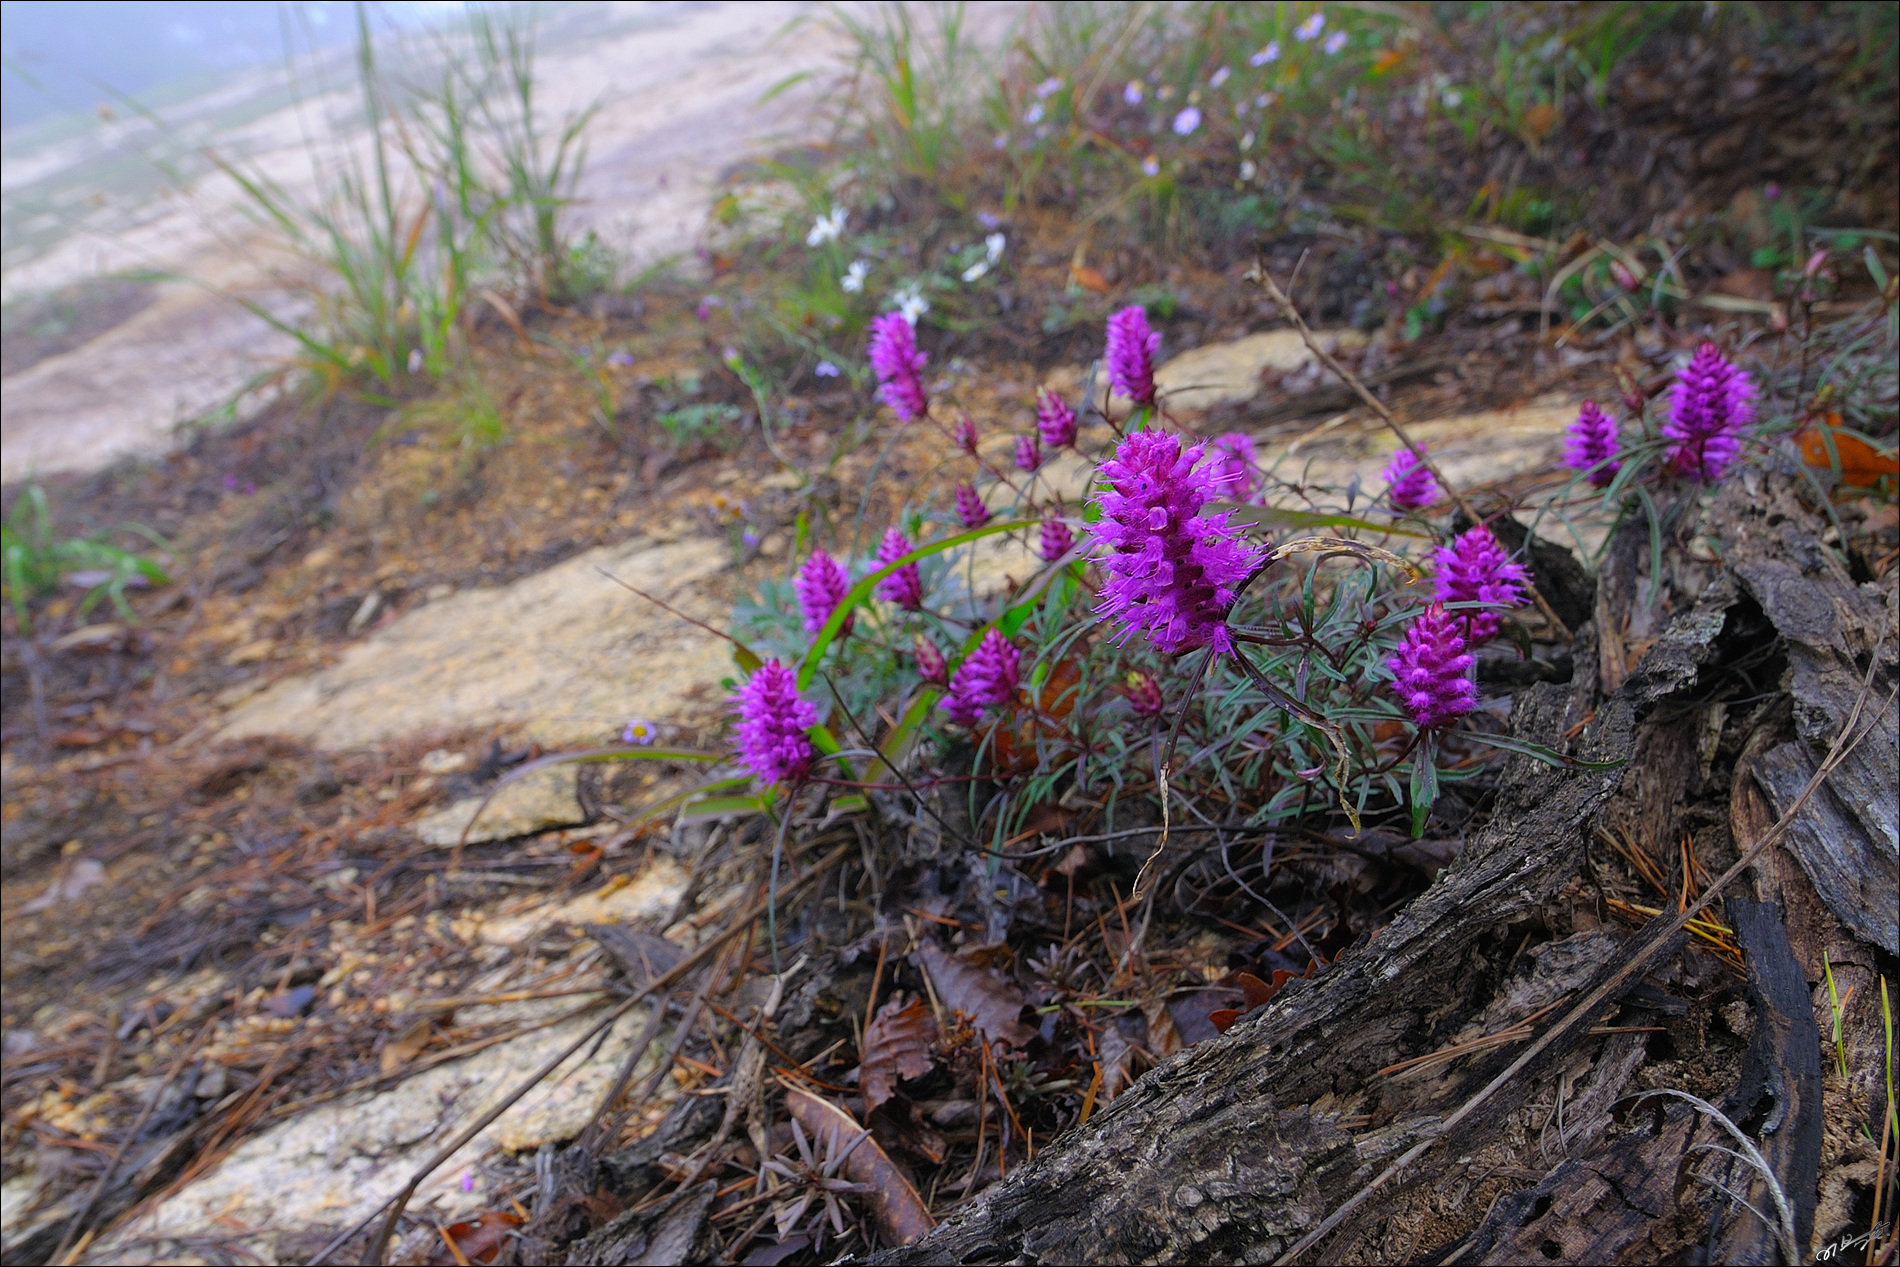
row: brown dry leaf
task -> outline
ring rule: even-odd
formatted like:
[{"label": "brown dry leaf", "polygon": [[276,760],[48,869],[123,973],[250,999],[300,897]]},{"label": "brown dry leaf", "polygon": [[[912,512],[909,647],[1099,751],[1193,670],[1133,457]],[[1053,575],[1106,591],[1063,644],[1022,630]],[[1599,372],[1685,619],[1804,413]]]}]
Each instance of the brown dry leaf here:
[{"label": "brown dry leaf", "polygon": [[867,1137],[851,1148],[862,1129],[847,1111],[796,1085],[786,1083],[786,1107],[797,1122],[825,1151],[852,1149],[841,1166],[846,1179],[872,1187],[864,1199],[882,1235],[894,1244],[909,1244],[936,1226],[919,1194],[874,1138]]},{"label": "brown dry leaf", "polygon": [[914,958],[928,971],[938,996],[945,1007],[968,1015],[977,1030],[988,1040],[1004,1042],[1018,1048],[1025,1047],[1036,1033],[1018,1019],[1025,1001],[1022,991],[993,971],[971,963],[962,956],[951,954],[932,941],[924,940]]},{"label": "brown dry leaf", "polygon": [[1169,1011],[1166,994],[1158,994],[1142,1002],[1142,1011],[1148,1023],[1148,1051],[1158,1062],[1187,1046],[1177,1029]]},{"label": "brown dry leaf", "polygon": [[1103,1077],[1097,1097],[1104,1104],[1113,1101],[1133,1080],[1131,1067],[1134,1055],[1134,1046],[1127,1037],[1119,1020],[1105,1026],[1097,1045]]},{"label": "brown dry leaf", "polygon": [[379,1056],[379,1070],[381,1076],[388,1077],[416,1058],[426,1047],[434,1031],[434,1020],[417,1020],[397,1037],[385,1044]]},{"label": "brown dry leaf", "polygon": [[1089,266],[1071,264],[1071,280],[1077,287],[1097,293],[1107,293],[1113,288],[1101,272]]},{"label": "brown dry leaf", "polygon": [[935,1066],[928,1048],[937,1038],[934,1016],[920,998],[907,1001],[901,992],[880,1008],[864,1036],[859,1085],[868,1111],[887,1101],[895,1094],[897,1081],[921,1077]]}]

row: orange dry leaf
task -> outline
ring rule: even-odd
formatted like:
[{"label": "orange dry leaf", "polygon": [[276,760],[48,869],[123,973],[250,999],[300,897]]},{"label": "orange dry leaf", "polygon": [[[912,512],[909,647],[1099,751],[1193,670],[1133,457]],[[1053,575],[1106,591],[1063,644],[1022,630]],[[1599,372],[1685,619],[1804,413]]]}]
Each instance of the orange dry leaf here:
[{"label": "orange dry leaf", "polygon": [[1405,60],[1406,54],[1404,50],[1398,49],[1388,49],[1379,55],[1372,65],[1372,73],[1376,75],[1387,73]]},{"label": "orange dry leaf", "polygon": [[929,1048],[936,1035],[934,1016],[921,1000],[899,994],[880,1008],[864,1036],[859,1081],[867,1111],[887,1102],[895,1093],[897,1082],[923,1076],[935,1066]]},{"label": "orange dry leaf", "polygon": [[1098,293],[1106,293],[1111,290],[1111,285],[1100,271],[1085,265],[1071,265],[1070,276],[1073,284],[1083,289]]},{"label": "orange dry leaf", "polygon": [[[1827,428],[1839,459],[1843,480],[1850,485],[1871,486],[1882,478],[1900,475],[1900,453],[1884,452],[1856,433],[1839,429],[1839,414],[1829,414]],[[1828,438],[1819,427],[1808,427],[1799,433],[1798,439],[1803,458],[1807,465],[1819,468],[1831,468],[1832,462],[1828,449]]]},{"label": "orange dry leaf", "polygon": [[495,1261],[509,1232],[521,1225],[522,1219],[513,1213],[489,1210],[468,1221],[458,1222],[439,1229],[445,1244],[444,1249],[429,1260],[431,1264],[487,1264]]}]

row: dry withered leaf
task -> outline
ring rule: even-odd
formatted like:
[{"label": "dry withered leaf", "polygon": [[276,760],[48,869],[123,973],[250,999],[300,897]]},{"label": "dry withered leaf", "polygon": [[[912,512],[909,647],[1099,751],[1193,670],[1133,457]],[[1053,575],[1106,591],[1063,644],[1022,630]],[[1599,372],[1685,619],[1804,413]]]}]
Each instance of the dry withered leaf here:
[{"label": "dry withered leaf", "polygon": [[1024,993],[993,970],[974,965],[960,955],[954,955],[930,940],[923,940],[914,958],[929,974],[942,1005],[970,1017],[975,1028],[989,1041],[1002,1042],[1022,1049],[1036,1033],[1018,1019],[1025,1002]]},{"label": "dry withered leaf", "polygon": [[1142,1002],[1141,1009],[1148,1026],[1148,1051],[1157,1060],[1164,1059],[1188,1045],[1178,1030],[1170,1013],[1167,995],[1158,993]]},{"label": "dry withered leaf", "polygon": [[1104,1104],[1110,1102],[1133,1081],[1132,1068],[1135,1047],[1124,1030],[1122,1022],[1118,1019],[1104,1026],[1096,1045],[1103,1077],[1098,1093],[1098,1100]]},{"label": "dry withered leaf", "polygon": [[868,1111],[890,1099],[898,1081],[920,1077],[929,1072],[935,1063],[928,1050],[937,1037],[934,1015],[921,999],[908,999],[901,992],[881,1007],[865,1033],[859,1084]]},{"label": "dry withered leaf", "polygon": [[464,1261],[471,1264],[494,1263],[504,1244],[508,1233],[521,1225],[522,1219],[510,1212],[489,1210],[471,1220],[454,1223],[441,1228],[440,1233],[445,1242],[442,1250],[429,1260],[432,1267],[449,1265]]},{"label": "dry withered leaf", "polygon": [[422,1052],[427,1045],[434,1031],[434,1023],[431,1018],[413,1022],[400,1035],[386,1043],[379,1054],[379,1072],[384,1078],[397,1072]]},{"label": "dry withered leaf", "polygon": [[848,1111],[796,1085],[787,1083],[785,1101],[788,1110],[820,1150],[839,1152],[851,1148],[842,1165],[844,1176],[851,1182],[868,1185],[872,1189],[863,1199],[884,1238],[894,1244],[909,1244],[936,1226],[921,1198],[906,1177],[872,1136],[851,1147],[862,1129]]}]

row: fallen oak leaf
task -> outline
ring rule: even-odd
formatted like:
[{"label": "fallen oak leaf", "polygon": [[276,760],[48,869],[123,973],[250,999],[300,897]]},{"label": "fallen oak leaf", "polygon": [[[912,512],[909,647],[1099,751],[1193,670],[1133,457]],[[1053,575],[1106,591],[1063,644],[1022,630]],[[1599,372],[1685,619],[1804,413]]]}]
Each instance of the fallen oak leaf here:
[{"label": "fallen oak leaf", "polygon": [[908,999],[901,992],[880,1008],[864,1036],[859,1079],[867,1113],[895,1095],[897,1082],[924,1076],[936,1065],[928,1049],[937,1036],[934,1016],[919,998]]},{"label": "fallen oak leaf", "polygon": [[430,1260],[431,1267],[461,1263],[474,1264],[494,1263],[504,1244],[508,1233],[522,1225],[522,1219],[513,1213],[491,1210],[477,1215],[474,1219],[437,1227],[446,1244],[444,1250]]},{"label": "fallen oak leaf", "polygon": [[841,1166],[846,1179],[870,1188],[863,1198],[882,1235],[894,1245],[910,1244],[936,1226],[915,1188],[872,1136],[867,1135],[847,1110],[781,1079],[788,1112],[826,1153],[850,1148]]},{"label": "fallen oak leaf", "polygon": [[1024,993],[993,970],[973,964],[964,955],[953,955],[933,941],[925,939],[912,958],[928,972],[937,995],[946,1008],[969,1016],[974,1027],[989,1041],[1006,1043],[1018,1049],[1025,1048],[1037,1032],[1019,1020],[1025,1001]]}]

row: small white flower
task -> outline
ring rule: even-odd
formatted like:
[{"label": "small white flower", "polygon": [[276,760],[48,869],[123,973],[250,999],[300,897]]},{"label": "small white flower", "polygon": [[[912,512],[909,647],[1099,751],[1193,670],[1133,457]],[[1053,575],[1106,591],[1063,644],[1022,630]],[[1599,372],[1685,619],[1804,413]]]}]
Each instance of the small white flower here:
[{"label": "small white flower", "polygon": [[1446,88],[1442,94],[1441,99],[1444,106],[1448,109],[1456,109],[1461,106],[1463,99],[1462,92],[1455,88]]},{"label": "small white flower", "polygon": [[1336,31],[1327,37],[1322,46],[1324,51],[1330,55],[1336,55],[1344,49],[1348,41],[1348,35],[1342,31]]},{"label": "small white flower", "polygon": [[1251,131],[1247,131],[1242,137],[1240,141],[1240,148],[1244,150],[1251,149],[1256,140],[1256,134]]},{"label": "small white flower", "polygon": [[973,282],[986,275],[990,268],[990,263],[985,260],[979,260],[963,271],[961,275],[962,280],[967,283]]},{"label": "small white flower", "polygon": [[1253,180],[1257,173],[1257,165],[1251,160],[1245,160],[1241,165],[1239,170],[1240,180],[1249,181]]},{"label": "small white flower", "polygon": [[1295,38],[1303,42],[1309,42],[1318,37],[1325,27],[1326,21],[1322,13],[1315,12],[1305,21],[1301,23],[1295,32]]},{"label": "small white flower", "polygon": [[1218,88],[1227,81],[1231,74],[1231,70],[1227,66],[1222,66],[1213,73],[1209,80],[1209,88]]},{"label": "small white flower", "polygon": [[1173,121],[1172,129],[1177,135],[1184,136],[1190,135],[1199,127],[1202,120],[1201,112],[1197,107],[1190,105],[1179,112]]},{"label": "small white flower", "polygon": [[808,246],[816,247],[826,242],[837,240],[842,234],[848,215],[845,209],[834,204],[827,215],[817,216],[806,240]]},{"label": "small white flower", "polygon": [[864,259],[857,259],[852,262],[840,281],[841,288],[848,293],[858,293],[862,291],[870,270],[870,263]]},{"label": "small white flower", "polygon": [[424,363],[424,357],[420,348],[412,348],[408,354],[407,363],[407,372],[412,375],[420,372]]},{"label": "small white flower", "polygon": [[1040,122],[1044,116],[1044,108],[1039,100],[1031,104],[1023,115],[1023,124],[1028,125],[1034,125]]},{"label": "small white flower", "polygon": [[986,260],[992,264],[996,263],[1001,257],[1006,247],[1007,241],[1004,234],[997,232],[988,235],[985,239]]},{"label": "small white flower", "polygon": [[1256,67],[1264,66],[1278,60],[1281,54],[1281,47],[1279,41],[1275,40],[1270,42],[1249,58],[1250,64]]},{"label": "small white flower", "polygon": [[918,286],[914,283],[895,293],[892,297],[896,304],[896,310],[914,327],[921,315],[930,310],[929,302],[921,295]]}]

